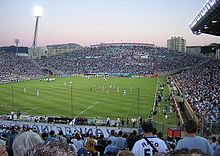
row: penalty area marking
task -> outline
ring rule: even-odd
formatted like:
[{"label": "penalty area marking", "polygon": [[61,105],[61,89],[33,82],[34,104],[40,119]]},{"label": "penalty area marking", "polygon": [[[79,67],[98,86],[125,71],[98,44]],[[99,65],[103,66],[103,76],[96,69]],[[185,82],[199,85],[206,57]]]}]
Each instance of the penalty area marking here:
[{"label": "penalty area marking", "polygon": [[95,103],[84,110],[82,111],[73,118],[75,118],[82,114],[86,111],[93,107],[100,102],[95,102]]}]

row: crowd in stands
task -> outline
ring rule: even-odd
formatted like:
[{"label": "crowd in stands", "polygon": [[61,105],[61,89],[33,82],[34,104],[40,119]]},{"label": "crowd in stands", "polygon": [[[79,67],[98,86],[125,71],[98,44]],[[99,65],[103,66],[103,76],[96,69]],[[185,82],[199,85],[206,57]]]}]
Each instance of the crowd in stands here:
[{"label": "crowd in stands", "polygon": [[11,81],[21,79],[30,79],[40,77],[44,75],[44,73],[35,65],[34,65],[32,61],[19,56],[14,55],[16,54],[0,52],[0,59],[1,57],[0,64],[0,83],[3,82]]},{"label": "crowd in stands", "polygon": [[72,75],[73,74],[110,73],[108,74],[117,73],[140,74],[145,75],[154,74],[160,72],[169,72],[169,71],[194,65],[202,61],[202,58],[193,57],[185,53],[168,50],[166,48],[152,47],[126,46],[114,46],[104,47],[100,46],[95,48],[83,48],[70,52],[52,56],[46,57],[40,59],[36,59],[35,61],[24,58],[11,53],[0,52],[1,61],[0,62],[0,82],[7,80],[22,79],[28,79],[32,78],[41,77],[45,74],[49,73],[43,73],[41,69],[42,67],[56,70],[60,73]]},{"label": "crowd in stands", "polygon": [[217,141],[215,136],[210,144],[205,138],[200,137],[196,135],[197,129],[197,123],[192,120],[187,121],[185,126],[188,136],[183,138],[171,138],[169,137],[165,138],[161,132],[157,132],[152,123],[148,121],[149,122],[143,122],[141,128],[144,131],[138,134],[136,130],[134,130],[129,134],[125,133],[119,129],[119,131],[111,130],[110,134],[107,138],[102,135],[96,136],[91,133],[87,134],[75,132],[64,135],[62,131],[59,131],[57,135],[53,130],[39,134],[35,130],[28,127],[23,127],[13,126],[4,128],[1,135],[0,144],[1,148],[0,149],[2,153],[7,150],[8,156],[44,156],[79,156],[83,155],[87,156],[95,156],[99,155],[110,156],[118,155],[119,156],[123,153],[127,156],[143,156],[147,153],[151,156],[153,156],[155,151],[160,152],[166,153],[171,156],[171,155],[180,152],[187,152],[190,156],[191,149],[198,153],[205,155],[212,156],[217,156],[220,151],[220,137]]},{"label": "crowd in stands", "polygon": [[103,73],[119,73],[140,74],[145,75],[171,71],[176,69],[183,68],[195,65],[203,61],[203,59],[192,56],[186,53],[178,52],[166,49],[167,48],[153,47],[129,46],[111,46],[105,47],[99,46],[101,47],[89,48],[87,47],[76,50],[75,51],[61,54],[42,58],[34,61],[16,55],[12,53],[0,52],[0,82],[6,80],[10,80],[22,78],[27,79],[39,77],[43,76],[44,74],[41,69],[42,67],[56,70],[60,73],[67,74],[80,74]]},{"label": "crowd in stands", "polygon": [[218,61],[210,61],[191,69],[185,70],[175,76],[177,80],[179,86],[185,96],[185,98],[191,105],[191,106],[195,112],[200,118],[204,116],[205,124],[208,126],[210,126],[219,121],[220,121],[220,62]]},{"label": "crowd in stands", "polygon": [[121,47],[113,46],[108,47],[85,48],[69,53],[64,53],[60,55],[51,56],[49,57],[36,60],[40,65],[40,66],[52,68],[66,74],[80,74],[103,73],[119,73],[142,74],[154,74],[160,72],[167,72],[175,69],[195,65],[202,60],[184,53],[173,51],[168,50],[164,48],[152,47],[139,47],[119,46]]}]

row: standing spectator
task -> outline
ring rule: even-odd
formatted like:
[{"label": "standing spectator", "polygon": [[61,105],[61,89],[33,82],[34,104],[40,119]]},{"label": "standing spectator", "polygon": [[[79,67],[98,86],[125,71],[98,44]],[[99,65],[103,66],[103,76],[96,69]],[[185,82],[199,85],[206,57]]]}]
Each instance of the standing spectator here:
[{"label": "standing spectator", "polygon": [[135,142],[139,140],[139,137],[137,135],[137,131],[135,130],[134,129],[132,133],[130,133],[130,134],[127,138],[127,145],[130,151],[131,149],[132,151],[133,145],[134,147]]},{"label": "standing spectator", "polygon": [[15,128],[13,125],[8,133],[7,132],[6,139],[6,148],[9,156],[13,156],[13,154],[12,145],[15,138],[18,133],[15,129]]},{"label": "standing spectator", "polygon": [[103,156],[105,148],[107,145],[107,143],[104,137],[104,135],[100,135],[100,137],[98,137],[98,143],[95,147],[96,151],[99,151],[101,156],[102,154]]},{"label": "standing spectator", "polygon": [[48,141],[57,141],[57,139],[55,135],[55,131],[53,130],[51,130],[49,134]]},{"label": "standing spectator", "polygon": [[47,143],[48,139],[48,133],[45,132],[41,134],[41,138],[43,139],[44,143]]},{"label": "standing spectator", "polygon": [[219,156],[220,154],[220,137],[218,137],[218,141],[217,145],[213,154],[213,156]]},{"label": "standing spectator", "polygon": [[108,144],[105,149],[104,154],[113,154],[111,155],[116,154],[118,153],[118,148],[116,146],[112,145],[112,141],[110,140],[108,140],[107,143]]},{"label": "standing spectator", "polygon": [[211,147],[214,152],[217,146],[216,137],[214,136],[213,135],[212,140]]},{"label": "standing spectator", "polygon": [[91,133],[90,135],[89,133],[89,137],[86,143],[86,148],[91,154],[95,154],[96,153],[95,148],[96,142],[95,144],[95,139],[93,138],[93,134]]},{"label": "standing spectator", "polygon": [[168,149],[165,142],[162,140],[158,138],[154,135],[152,134],[154,130],[153,125],[151,122],[143,122],[142,127],[141,125],[143,132],[144,130],[144,138],[136,142],[132,150],[135,156],[144,156],[146,155],[153,156],[155,152],[168,152]]},{"label": "standing spectator", "polygon": [[77,150],[78,150],[83,147],[83,143],[79,134],[77,133],[76,132],[75,139],[72,139],[72,142],[75,146]]},{"label": "standing spectator", "polygon": [[66,142],[66,137],[64,135],[62,130],[60,131],[59,132],[56,138],[57,138],[58,141]]},{"label": "standing spectator", "polygon": [[127,144],[126,139],[122,137],[123,132],[121,131],[118,132],[118,136],[115,140],[115,141],[114,145],[119,149],[117,150],[124,150],[126,148]]},{"label": "standing spectator", "polygon": [[114,145],[116,137],[115,138],[116,133],[115,130],[111,130],[110,132],[110,136],[109,136],[108,140],[111,140],[113,145]]},{"label": "standing spectator", "polygon": [[185,128],[188,136],[180,140],[179,141],[175,149],[176,150],[184,148],[191,149],[199,149],[206,153],[210,156],[212,156],[213,152],[211,148],[210,144],[207,139],[204,138],[196,135],[197,131],[197,123],[193,120],[188,120],[185,124]]}]

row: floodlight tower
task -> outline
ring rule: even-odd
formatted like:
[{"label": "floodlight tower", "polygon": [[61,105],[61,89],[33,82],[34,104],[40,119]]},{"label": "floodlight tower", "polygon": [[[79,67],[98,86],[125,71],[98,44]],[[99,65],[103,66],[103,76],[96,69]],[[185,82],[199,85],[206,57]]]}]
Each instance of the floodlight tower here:
[{"label": "floodlight tower", "polygon": [[18,45],[20,41],[19,39],[15,39],[14,41],[16,45],[16,55],[18,55]]},{"label": "floodlight tower", "polygon": [[32,45],[32,49],[33,47],[35,49],[37,46],[37,36],[38,32],[39,18],[42,16],[43,12],[43,8],[40,6],[36,6],[34,9],[34,14],[36,18],[35,29],[34,33],[34,37]]}]

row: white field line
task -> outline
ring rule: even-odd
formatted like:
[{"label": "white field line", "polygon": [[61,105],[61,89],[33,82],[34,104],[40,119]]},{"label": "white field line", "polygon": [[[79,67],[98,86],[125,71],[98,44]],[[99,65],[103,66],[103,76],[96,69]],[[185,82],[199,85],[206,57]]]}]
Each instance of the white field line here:
[{"label": "white field line", "polygon": [[35,109],[32,109],[23,113],[24,114],[25,114],[32,111],[36,110],[38,108],[33,108]]},{"label": "white field line", "polygon": [[93,107],[100,102],[95,102],[95,103],[84,110],[80,112],[80,113],[75,116],[75,118],[82,114],[86,111]]}]

